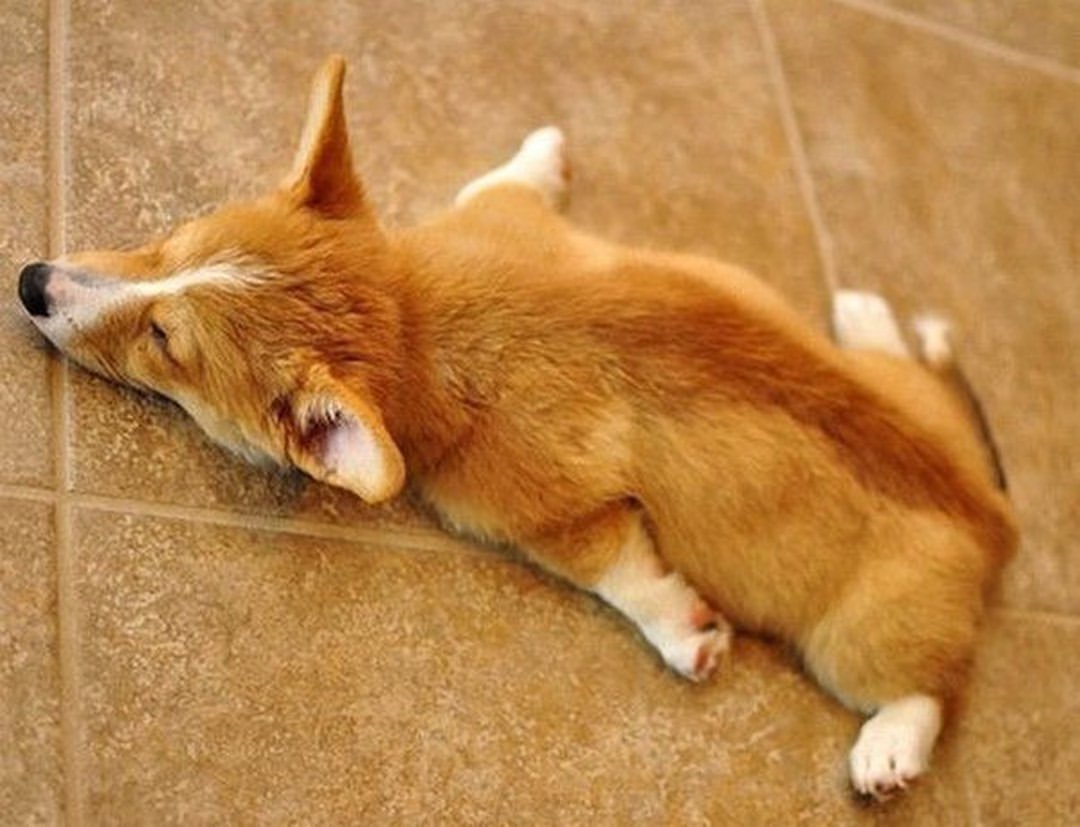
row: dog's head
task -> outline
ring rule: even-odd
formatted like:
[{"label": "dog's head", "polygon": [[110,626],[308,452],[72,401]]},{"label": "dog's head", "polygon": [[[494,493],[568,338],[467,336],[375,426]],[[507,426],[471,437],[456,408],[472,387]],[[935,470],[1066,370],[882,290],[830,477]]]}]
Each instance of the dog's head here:
[{"label": "dog's head", "polygon": [[381,418],[380,403],[396,382],[400,356],[398,308],[386,286],[396,279],[392,257],[353,169],[342,101],[343,59],[329,58],[316,77],[307,121],[292,170],[277,191],[257,201],[234,204],[182,225],[166,237],[134,250],[84,252],[26,266],[19,278],[19,298],[35,325],[57,348],[90,370],[126,384],[162,394],[184,407],[213,439],[247,457],[295,465],[318,479],[352,490],[371,503],[397,494],[404,482],[404,463]]}]

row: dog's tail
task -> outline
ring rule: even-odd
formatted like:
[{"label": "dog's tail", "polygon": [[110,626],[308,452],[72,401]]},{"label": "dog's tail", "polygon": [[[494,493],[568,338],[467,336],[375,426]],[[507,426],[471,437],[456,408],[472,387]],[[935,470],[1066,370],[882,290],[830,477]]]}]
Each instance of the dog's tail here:
[{"label": "dog's tail", "polygon": [[982,405],[958,362],[953,343],[952,326],[945,318],[932,314],[925,314],[913,319],[913,325],[919,344],[919,355],[924,364],[937,374],[961,404],[984,447],[987,464],[999,489],[1006,492],[1008,487],[1001,456]]}]

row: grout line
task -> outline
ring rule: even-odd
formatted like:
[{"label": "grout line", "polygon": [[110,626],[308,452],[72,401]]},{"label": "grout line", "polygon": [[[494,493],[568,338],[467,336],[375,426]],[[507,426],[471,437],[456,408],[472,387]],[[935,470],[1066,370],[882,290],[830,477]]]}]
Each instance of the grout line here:
[{"label": "grout line", "polygon": [[24,485],[0,483],[0,498],[10,500],[17,500],[47,503],[51,504],[57,500],[55,490]]},{"label": "grout line", "polygon": [[833,3],[884,20],[914,28],[931,35],[950,41],[1010,63],[1073,83],[1080,83],[1080,69],[1069,66],[1054,59],[1033,55],[1019,49],[1002,44],[985,36],[975,34],[945,23],[938,22],[913,13],[882,6],[870,0],[832,0]]},{"label": "grout line", "polygon": [[481,547],[435,529],[414,528],[389,530],[355,525],[341,525],[281,517],[238,513],[201,507],[133,501],[88,494],[72,494],[71,502],[80,508],[106,512],[184,521],[194,523],[342,541],[411,550],[474,554],[490,554]]},{"label": "grout line", "polygon": [[1000,616],[1026,622],[1050,623],[1072,627],[1080,626],[1080,616],[1051,611],[1016,608],[1005,606],[998,606],[991,609],[991,612]]},{"label": "grout line", "polygon": [[[67,360],[53,360],[50,372],[54,476],[55,480],[54,508],[57,573],[58,656],[61,688],[60,717],[65,821],[77,827],[85,822],[85,797],[78,664],[78,619],[70,494],[72,480],[69,444],[70,390]],[[68,52],[70,11],[67,0],[48,0],[48,242],[50,259],[61,255],[66,247],[66,190],[68,179]]]},{"label": "grout line", "polygon": [[61,496],[55,505],[55,540],[57,555],[59,662],[61,686],[61,730],[66,821],[70,826],[84,824],[84,776],[82,764],[82,738],[79,700],[77,597],[74,582],[75,577],[72,536],[72,511],[70,503]]},{"label": "grout line", "polygon": [[967,813],[968,821],[974,827],[982,827],[981,810],[974,787],[972,777],[970,773],[963,773],[961,777],[961,792]]},{"label": "grout line", "polygon": [[819,254],[825,286],[830,296],[841,288],[835,260],[833,239],[825,223],[820,206],[819,196],[812,176],[804,142],[797,121],[793,102],[773,29],[764,6],[764,0],[748,0],[765,57],[768,73],[773,86],[782,127],[792,156],[794,170],[799,188],[813,231]]}]

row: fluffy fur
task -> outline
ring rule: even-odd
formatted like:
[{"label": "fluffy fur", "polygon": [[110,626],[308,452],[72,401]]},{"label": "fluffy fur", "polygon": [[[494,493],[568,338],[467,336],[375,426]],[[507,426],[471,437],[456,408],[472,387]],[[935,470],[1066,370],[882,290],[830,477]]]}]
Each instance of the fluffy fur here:
[{"label": "fluffy fur", "polygon": [[[22,279],[23,297],[41,331],[91,370],[176,399],[216,440],[250,458],[289,464],[377,503],[397,494],[407,478],[450,526],[474,536],[514,544],[539,564],[610,601],[634,621],[672,667],[694,680],[706,677],[727,645],[727,623],[791,641],[821,684],[852,708],[873,716],[851,757],[853,781],[861,792],[884,796],[923,770],[946,704],[963,682],[987,585],[1015,548],[1017,532],[962,399],[929,367],[894,351],[900,339],[889,331],[890,353],[869,351],[888,308],[847,302],[841,349],[803,323],[772,290],[739,269],[701,258],[618,247],[581,233],[556,214],[568,172],[558,131],[537,132],[516,159],[464,189],[455,208],[416,229],[381,229],[353,172],[341,98],[343,62],[335,57],[320,71],[296,163],[282,187],[262,200],[227,207],[135,252],[96,252],[67,256]],[[184,289],[133,290],[130,285],[182,274]],[[940,329],[931,365],[951,364]],[[101,290],[111,291],[93,313],[76,311]]]}]

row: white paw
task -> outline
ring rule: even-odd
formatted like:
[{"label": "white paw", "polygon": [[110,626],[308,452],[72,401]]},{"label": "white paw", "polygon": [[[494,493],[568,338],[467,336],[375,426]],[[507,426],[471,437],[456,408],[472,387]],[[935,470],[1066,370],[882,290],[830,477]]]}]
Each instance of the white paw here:
[{"label": "white paw", "polygon": [[860,291],[842,290],[836,292],[833,299],[833,325],[836,338],[841,346],[849,349],[874,350],[901,357],[911,357],[889,304],[880,296],[874,293]]},{"label": "white paw", "polygon": [[951,340],[951,324],[943,318],[932,314],[926,314],[916,317],[913,321],[913,326],[919,341],[920,355],[932,367],[944,367],[952,363],[954,359],[954,353]]},{"label": "white paw", "polygon": [[546,195],[553,204],[561,204],[566,197],[571,173],[565,150],[566,141],[563,132],[556,126],[547,126],[530,133],[523,142],[520,151],[510,163],[516,174]]},{"label": "white paw", "polygon": [[730,630],[711,629],[691,636],[682,643],[674,660],[667,661],[671,667],[688,679],[697,682],[705,680],[711,676],[719,664],[722,657],[730,650],[731,642]]},{"label": "white paw", "polygon": [[516,155],[508,162],[466,185],[457,196],[456,204],[460,206],[485,190],[503,184],[520,184],[537,189],[553,207],[560,205],[566,200],[571,171],[565,150],[565,136],[558,127],[547,126],[530,133],[525,139]]},{"label": "white paw", "polygon": [[884,707],[872,718],[865,723],[848,760],[852,783],[857,792],[880,801],[903,789],[926,770],[932,749],[941,725],[940,703],[926,696],[912,696]]},{"label": "white paw", "polygon": [[732,635],[730,627],[710,611],[706,619],[699,615],[689,624],[655,626],[644,630],[646,635],[656,647],[668,666],[687,679],[697,682],[703,681],[712,675],[724,655],[730,650]]},{"label": "white paw", "polygon": [[565,136],[560,128],[550,125],[538,129],[529,134],[523,141],[519,155],[530,155],[541,159],[550,164],[561,163],[563,157],[565,145]]}]

